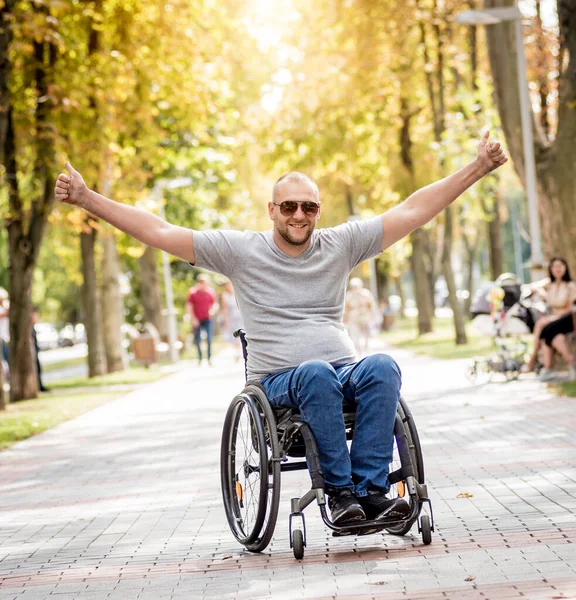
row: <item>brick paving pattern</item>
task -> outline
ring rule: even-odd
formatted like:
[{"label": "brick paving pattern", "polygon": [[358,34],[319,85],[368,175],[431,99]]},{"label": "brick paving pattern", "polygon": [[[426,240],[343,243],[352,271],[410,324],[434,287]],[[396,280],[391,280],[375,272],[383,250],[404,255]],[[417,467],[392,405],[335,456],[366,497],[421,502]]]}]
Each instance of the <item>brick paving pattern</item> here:
[{"label": "brick paving pattern", "polygon": [[220,431],[228,401],[243,387],[242,367],[222,355],[213,369],[192,367],[0,453],[0,600],[201,599],[309,598],[370,599],[576,599],[576,399],[557,397],[533,379],[475,386],[464,380],[464,362],[432,360],[393,350],[404,374],[404,393],[414,414],[422,440],[427,478],[437,523],[432,545],[423,547],[415,526],[407,537],[375,535],[355,538],[331,538],[313,505],[306,510],[308,541],[304,561],[295,561],[289,547],[287,520],[290,498],[309,489],[306,472],[283,473],[281,509],[273,542],[263,554],[250,554],[237,544],[228,529],[220,499],[219,468]]}]

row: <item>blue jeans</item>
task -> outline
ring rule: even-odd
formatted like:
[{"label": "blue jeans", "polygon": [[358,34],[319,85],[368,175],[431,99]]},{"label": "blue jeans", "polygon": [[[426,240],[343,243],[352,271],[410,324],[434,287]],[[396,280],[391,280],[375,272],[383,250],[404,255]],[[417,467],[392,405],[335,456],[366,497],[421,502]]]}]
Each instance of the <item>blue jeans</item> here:
[{"label": "blue jeans", "polygon": [[203,329],[206,333],[207,353],[208,360],[212,359],[211,358],[211,344],[213,337],[213,321],[209,319],[199,321],[199,326],[194,328],[194,342],[197,348],[199,361],[201,361],[203,357],[202,355],[201,342],[201,333]]},{"label": "blue jeans", "polygon": [[[395,361],[386,354],[374,354],[354,363],[334,366],[322,360],[308,361],[291,370],[266,376],[261,382],[272,405],[277,406],[298,408],[304,422],[308,423],[315,436],[324,477],[327,488],[347,488],[353,490],[357,496],[365,496],[370,488],[388,492],[390,486],[388,480],[389,466],[392,460],[394,440],[393,432],[401,385],[401,372]],[[351,448],[348,453],[343,415],[343,400],[357,404],[355,432]]]}]

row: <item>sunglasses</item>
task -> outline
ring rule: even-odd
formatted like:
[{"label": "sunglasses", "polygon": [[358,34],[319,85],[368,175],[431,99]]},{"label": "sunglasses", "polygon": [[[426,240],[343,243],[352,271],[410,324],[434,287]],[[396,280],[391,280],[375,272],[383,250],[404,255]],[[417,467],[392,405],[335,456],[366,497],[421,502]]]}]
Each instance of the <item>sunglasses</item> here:
[{"label": "sunglasses", "polygon": [[318,203],[307,201],[302,202],[292,201],[284,201],[280,203],[273,202],[273,204],[280,207],[280,211],[283,216],[291,216],[297,212],[299,204],[305,215],[310,216],[315,216],[319,213],[320,206]]}]

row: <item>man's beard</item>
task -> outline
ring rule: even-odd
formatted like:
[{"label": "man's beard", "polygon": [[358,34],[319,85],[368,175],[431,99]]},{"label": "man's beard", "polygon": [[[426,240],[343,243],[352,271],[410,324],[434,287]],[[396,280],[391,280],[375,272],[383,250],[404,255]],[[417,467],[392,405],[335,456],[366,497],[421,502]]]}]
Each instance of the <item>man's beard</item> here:
[{"label": "man's beard", "polygon": [[301,239],[297,239],[293,238],[289,230],[289,226],[282,229],[278,228],[278,232],[285,241],[289,244],[295,246],[301,246],[306,244],[309,240],[312,235],[314,228],[309,226],[308,233],[305,237]]}]

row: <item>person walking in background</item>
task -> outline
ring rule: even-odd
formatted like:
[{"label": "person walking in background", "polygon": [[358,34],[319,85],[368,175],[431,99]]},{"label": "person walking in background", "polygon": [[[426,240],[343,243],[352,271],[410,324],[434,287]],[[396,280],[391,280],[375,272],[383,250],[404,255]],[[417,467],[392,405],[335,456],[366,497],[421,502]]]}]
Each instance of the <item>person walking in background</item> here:
[{"label": "person walking in background", "polygon": [[214,290],[209,284],[209,277],[203,273],[197,276],[197,284],[190,289],[187,301],[187,305],[190,315],[193,328],[194,342],[197,348],[199,365],[201,365],[203,357],[201,345],[202,331],[205,335],[207,348],[207,363],[211,365],[211,345],[213,337],[213,318],[218,309],[218,305],[216,301],[216,294]]},{"label": "person walking in background", "polygon": [[346,295],[344,319],[344,323],[354,344],[358,357],[360,358],[367,354],[371,328],[377,317],[377,307],[376,302],[371,292],[367,289],[363,287],[363,281],[359,278],[352,278],[349,283],[348,291]]},{"label": "person walking in background", "polygon": [[39,391],[44,392],[50,391],[45,387],[42,381],[42,374],[41,365],[39,359],[39,348],[35,326],[38,322],[39,315],[38,308],[34,306],[32,312],[32,329],[33,345],[35,356],[36,366],[37,370],[38,386]]},{"label": "person walking in background", "polygon": [[221,295],[220,310],[224,340],[234,348],[235,361],[239,361],[242,357],[240,340],[234,337],[234,332],[242,327],[241,315],[234,293],[233,287],[231,281],[226,281],[224,290]]},{"label": "person walking in background", "polygon": [[9,354],[8,352],[10,336],[9,327],[9,297],[8,293],[5,289],[0,287],[0,369],[5,369],[4,374],[6,379],[8,375]]}]

